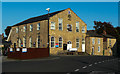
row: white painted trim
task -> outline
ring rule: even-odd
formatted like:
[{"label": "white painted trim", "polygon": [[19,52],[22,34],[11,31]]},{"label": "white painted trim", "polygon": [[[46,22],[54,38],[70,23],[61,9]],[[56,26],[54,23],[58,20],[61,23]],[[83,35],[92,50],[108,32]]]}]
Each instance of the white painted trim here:
[{"label": "white painted trim", "polygon": [[9,38],[11,34],[12,30],[12,27],[10,31],[10,32],[6,41],[9,41]]}]

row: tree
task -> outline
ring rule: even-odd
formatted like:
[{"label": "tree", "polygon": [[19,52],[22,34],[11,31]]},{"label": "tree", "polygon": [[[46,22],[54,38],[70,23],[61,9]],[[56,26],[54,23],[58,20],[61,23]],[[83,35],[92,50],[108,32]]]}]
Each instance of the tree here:
[{"label": "tree", "polygon": [[11,28],[11,26],[7,26],[6,30],[5,28],[5,33],[8,38],[8,36],[9,35]]},{"label": "tree", "polygon": [[95,27],[94,25],[95,30],[98,34],[102,34],[105,29],[106,33],[110,35],[115,37],[117,40],[117,51],[120,57],[120,27],[118,27],[114,28],[110,22],[104,22],[102,23],[101,21],[97,22],[99,21],[94,21]]}]

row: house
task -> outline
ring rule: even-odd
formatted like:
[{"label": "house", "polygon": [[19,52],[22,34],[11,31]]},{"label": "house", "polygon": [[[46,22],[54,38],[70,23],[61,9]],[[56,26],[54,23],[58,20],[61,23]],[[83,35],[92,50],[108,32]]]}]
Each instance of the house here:
[{"label": "house", "polygon": [[87,32],[86,39],[86,53],[87,53],[91,55],[98,55],[111,56],[116,54],[116,49],[117,51],[116,46],[116,38],[112,36],[107,34],[105,30],[104,30],[102,34],[98,34],[94,31],[96,30],[90,30]]},{"label": "house", "polygon": [[91,55],[103,55],[103,36],[98,34],[93,30],[89,30],[87,33],[86,37],[85,41],[86,39],[85,43],[86,41],[86,53],[90,54]]},{"label": "house", "polygon": [[[87,26],[77,15],[69,8],[67,9],[58,11],[51,13],[49,13],[49,23],[48,20],[48,14],[43,15],[31,18],[14,25],[12,27],[9,34],[7,41],[11,41],[12,43],[11,48],[44,48],[48,48],[48,38],[50,46],[49,44],[50,51],[49,49],[50,54],[56,55],[61,52],[64,51],[71,51],[73,49],[78,52],[85,52],[85,39],[87,30]],[[49,24],[49,31],[48,28],[48,22]],[[49,39],[48,36],[48,31],[49,33]]]}]

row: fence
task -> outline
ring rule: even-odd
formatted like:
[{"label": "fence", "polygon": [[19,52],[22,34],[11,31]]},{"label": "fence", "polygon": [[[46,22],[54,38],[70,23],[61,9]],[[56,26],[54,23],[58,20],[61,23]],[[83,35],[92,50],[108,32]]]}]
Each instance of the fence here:
[{"label": "fence", "polygon": [[17,59],[21,59],[21,60],[25,59],[29,59],[38,58],[49,57],[49,49],[47,48],[16,48],[18,49],[9,48],[8,51],[8,58]]}]

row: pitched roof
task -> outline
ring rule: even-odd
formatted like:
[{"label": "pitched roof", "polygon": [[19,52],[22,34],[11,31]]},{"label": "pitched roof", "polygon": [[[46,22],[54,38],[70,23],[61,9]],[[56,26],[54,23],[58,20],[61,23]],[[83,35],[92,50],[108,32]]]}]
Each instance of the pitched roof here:
[{"label": "pitched roof", "polygon": [[99,37],[112,38],[116,38],[112,36],[107,34],[106,35],[104,34],[98,34],[94,31],[96,30],[89,30],[88,32],[87,30],[87,35],[90,37]]},{"label": "pitched roof", "polygon": [[95,30],[91,30],[87,31],[87,36],[90,37],[103,37],[103,36],[96,33]]},{"label": "pitched roof", "polygon": [[[44,14],[46,15],[36,16],[38,17],[33,17],[21,22],[14,25],[12,26],[17,26],[30,23],[39,21],[43,20],[47,20],[48,18],[48,14]],[[65,10],[67,9],[65,9],[63,10],[58,11],[51,13],[49,13],[49,17],[51,17]]]}]

